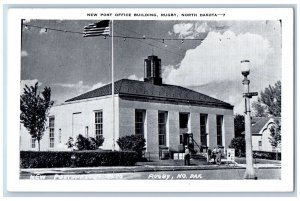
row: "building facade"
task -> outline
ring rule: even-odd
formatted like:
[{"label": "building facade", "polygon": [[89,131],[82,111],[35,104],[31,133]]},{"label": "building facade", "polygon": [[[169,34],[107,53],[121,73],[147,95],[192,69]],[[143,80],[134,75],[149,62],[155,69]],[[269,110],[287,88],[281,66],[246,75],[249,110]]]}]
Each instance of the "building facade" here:
[{"label": "building facade", "polygon": [[[173,152],[178,152],[183,141],[183,133],[191,133],[195,142],[201,147],[211,147],[222,146],[227,149],[234,135],[234,127],[233,106],[220,100],[208,96],[180,86],[163,84],[161,76],[161,60],[156,56],[152,55],[145,59],[144,66],[144,81],[124,79],[119,80],[114,83],[114,96],[111,95],[112,84],[110,84],[88,92],[68,100],[64,103],[52,107],[49,113],[48,127],[41,141],[41,150],[68,150],[65,144],[70,136],[74,138],[80,134],[87,137],[103,136],[105,140],[101,148],[111,150],[120,150],[116,142],[118,138],[128,135],[143,135],[146,141],[146,151],[158,157],[159,149],[163,147]],[[37,144],[34,145],[34,139],[31,139],[25,128],[21,127],[21,150],[37,150]]]},{"label": "building facade", "polygon": [[280,124],[281,118],[279,117],[256,117],[252,119],[252,126],[251,130],[252,134],[252,146],[254,151],[261,151],[274,152],[276,151],[281,152],[281,147],[276,148],[271,145],[270,140],[271,135],[270,137],[271,132],[270,131],[271,127],[276,126],[279,121]]}]

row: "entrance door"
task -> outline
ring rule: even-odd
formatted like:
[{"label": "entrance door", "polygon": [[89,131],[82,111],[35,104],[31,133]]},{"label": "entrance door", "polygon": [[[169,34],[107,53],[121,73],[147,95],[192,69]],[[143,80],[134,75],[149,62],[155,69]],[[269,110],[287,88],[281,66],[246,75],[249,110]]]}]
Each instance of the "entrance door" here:
[{"label": "entrance door", "polygon": [[179,122],[180,134],[179,132],[180,136],[180,144],[183,144],[184,140],[183,133],[188,133],[188,127],[189,117],[189,113],[179,113]]}]

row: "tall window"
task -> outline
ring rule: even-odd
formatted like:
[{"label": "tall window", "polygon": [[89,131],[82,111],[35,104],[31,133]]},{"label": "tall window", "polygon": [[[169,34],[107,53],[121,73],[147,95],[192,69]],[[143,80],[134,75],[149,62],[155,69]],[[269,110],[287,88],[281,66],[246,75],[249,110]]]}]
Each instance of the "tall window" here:
[{"label": "tall window", "polygon": [[216,116],[217,130],[217,145],[222,145],[220,146],[224,145],[222,143],[222,136],[223,130],[222,132],[223,121],[223,117],[222,115],[218,115]]},{"label": "tall window", "polygon": [[158,127],[159,141],[159,145],[166,145],[166,131],[167,115],[168,113],[164,111],[159,111],[158,114]]},{"label": "tall window", "polygon": [[145,110],[136,110],[135,113],[135,134],[138,135],[144,136],[144,128],[145,114]]},{"label": "tall window", "polygon": [[103,111],[95,111],[95,132],[96,138],[101,137],[99,136],[103,137]]},{"label": "tall window", "polygon": [[32,149],[36,148],[36,138],[32,137],[31,138],[31,148],[34,148]]},{"label": "tall window", "polygon": [[200,114],[200,129],[201,143],[203,146],[207,146],[207,114]]},{"label": "tall window", "polygon": [[54,125],[55,127],[54,123],[55,119],[54,117],[50,117],[49,120],[49,136],[50,148],[54,148],[54,142],[55,138],[54,133]]}]

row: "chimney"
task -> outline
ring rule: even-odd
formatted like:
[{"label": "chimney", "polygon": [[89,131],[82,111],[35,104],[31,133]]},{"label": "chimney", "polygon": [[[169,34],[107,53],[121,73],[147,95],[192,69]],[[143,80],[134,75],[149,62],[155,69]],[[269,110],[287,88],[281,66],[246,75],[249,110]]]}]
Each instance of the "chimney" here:
[{"label": "chimney", "polygon": [[160,85],[162,84],[161,71],[161,59],[154,55],[150,56],[148,56],[148,58],[144,60],[144,80],[145,82],[149,82],[155,85]]}]

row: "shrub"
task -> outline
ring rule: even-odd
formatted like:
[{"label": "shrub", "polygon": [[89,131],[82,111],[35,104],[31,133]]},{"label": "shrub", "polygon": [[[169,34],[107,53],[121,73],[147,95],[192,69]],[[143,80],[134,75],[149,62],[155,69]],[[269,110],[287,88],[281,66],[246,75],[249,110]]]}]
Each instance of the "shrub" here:
[{"label": "shrub", "polygon": [[99,147],[103,145],[104,141],[104,137],[102,136],[96,136],[96,138],[93,138],[93,140],[96,144],[97,147]]},{"label": "shrub", "polygon": [[281,160],[281,153],[279,152],[275,152],[259,151],[253,151],[253,158],[266,159],[272,160],[276,160],[276,155],[277,153],[277,159],[280,160]]},{"label": "shrub", "polygon": [[124,152],[102,151],[43,151],[20,151],[20,168],[42,168],[65,167],[71,167],[73,160],[72,162],[71,156],[76,155],[75,164],[76,167],[86,167],[109,166],[130,166],[135,165],[138,159],[138,156],[136,152]]},{"label": "shrub", "polygon": [[138,153],[139,158],[142,158],[142,153],[146,144],[144,143],[146,142],[144,138],[142,136],[136,135],[129,135],[131,136],[126,136],[122,137],[117,140],[117,143],[122,151],[134,151]]},{"label": "shrub", "polygon": [[245,154],[245,146],[246,148],[245,142],[245,138],[241,137],[236,137],[238,138],[233,138],[229,146],[229,148],[233,148],[237,151],[235,152],[237,157],[238,156],[240,157]]},{"label": "shrub", "polygon": [[70,136],[66,144],[64,145],[67,145],[68,148],[73,148],[75,146],[74,139],[71,137]]},{"label": "shrub", "polygon": [[69,147],[67,148],[71,148],[76,147],[78,151],[79,150],[95,150],[99,148],[100,145],[101,147],[104,141],[104,138],[101,136],[97,136],[96,138],[90,137],[87,138],[80,134],[79,134],[76,139],[76,141],[74,144],[74,139],[71,137],[69,138],[67,143],[65,144]]}]

